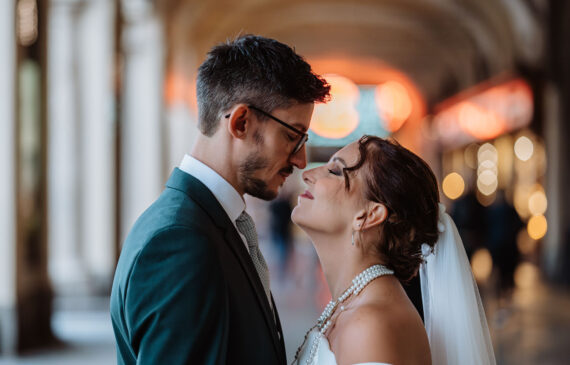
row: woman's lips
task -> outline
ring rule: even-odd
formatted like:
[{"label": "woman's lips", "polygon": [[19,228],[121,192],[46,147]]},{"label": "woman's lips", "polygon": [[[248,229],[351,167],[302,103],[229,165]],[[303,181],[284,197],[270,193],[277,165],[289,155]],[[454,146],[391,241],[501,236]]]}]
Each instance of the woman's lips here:
[{"label": "woman's lips", "polygon": [[300,197],[306,198],[308,199],[312,199],[310,200],[314,199],[314,198],[311,193],[307,190],[302,194],[301,193]]}]

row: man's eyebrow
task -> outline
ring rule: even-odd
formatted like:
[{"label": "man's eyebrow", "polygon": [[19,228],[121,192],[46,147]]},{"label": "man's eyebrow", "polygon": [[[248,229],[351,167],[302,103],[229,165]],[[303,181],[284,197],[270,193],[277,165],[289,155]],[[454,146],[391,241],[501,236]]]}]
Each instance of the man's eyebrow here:
[{"label": "man's eyebrow", "polygon": [[296,123],[291,125],[304,133],[308,132],[307,131],[307,129],[303,124],[299,123]]},{"label": "man's eyebrow", "polygon": [[338,157],[333,157],[332,161],[335,162],[333,161],[338,161],[346,167],[347,165],[346,163],[342,158]]}]

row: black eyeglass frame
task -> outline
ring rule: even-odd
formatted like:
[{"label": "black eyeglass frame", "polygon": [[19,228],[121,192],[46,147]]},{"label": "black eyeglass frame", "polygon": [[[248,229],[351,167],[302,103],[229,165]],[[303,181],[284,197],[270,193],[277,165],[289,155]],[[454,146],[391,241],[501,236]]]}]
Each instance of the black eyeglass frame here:
[{"label": "black eyeglass frame", "polygon": [[[279,123],[280,124],[296,133],[301,136],[300,140],[297,143],[291,153],[292,155],[296,154],[309,139],[309,135],[272,115],[258,108],[253,105],[248,105],[248,107]],[[231,115],[229,114],[225,116],[227,118]]]}]

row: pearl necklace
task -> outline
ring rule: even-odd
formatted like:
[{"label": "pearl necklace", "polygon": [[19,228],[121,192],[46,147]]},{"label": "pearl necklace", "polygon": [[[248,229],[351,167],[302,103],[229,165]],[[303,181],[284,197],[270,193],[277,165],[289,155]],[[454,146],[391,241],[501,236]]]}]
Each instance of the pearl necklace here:
[{"label": "pearl necklace", "polygon": [[[305,336],[302,344],[297,350],[293,364],[297,362],[299,354],[305,343],[310,332],[316,327],[320,329],[312,343],[306,364],[311,365],[318,350],[320,339],[332,323],[331,318],[339,305],[348,299],[352,295],[356,296],[373,280],[384,275],[391,275],[395,272],[380,264],[376,264],[368,268],[356,276],[352,281],[352,285],[336,300],[331,300],[325,308],[314,326],[309,329]],[[340,305],[339,309],[341,312],[345,309],[343,305]]]}]

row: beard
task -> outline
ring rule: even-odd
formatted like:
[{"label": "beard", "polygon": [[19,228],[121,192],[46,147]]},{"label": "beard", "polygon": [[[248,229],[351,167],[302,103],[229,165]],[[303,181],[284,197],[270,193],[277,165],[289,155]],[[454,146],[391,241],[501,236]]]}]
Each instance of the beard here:
[{"label": "beard", "polygon": [[254,177],[256,171],[266,168],[269,164],[267,159],[254,152],[247,156],[244,162],[240,165],[238,177],[240,185],[244,187],[244,192],[252,196],[265,200],[272,200],[277,196],[277,192],[269,190],[266,182],[258,178]]},{"label": "beard", "polygon": [[[258,153],[254,152],[247,156],[243,163],[240,165],[238,177],[240,186],[243,186],[244,192],[250,195],[263,200],[271,200],[277,197],[279,191],[273,191],[269,189],[266,182],[254,176],[255,172],[264,169],[269,165],[269,161]],[[279,172],[290,174],[294,171],[292,166],[287,167],[282,169]]]}]

